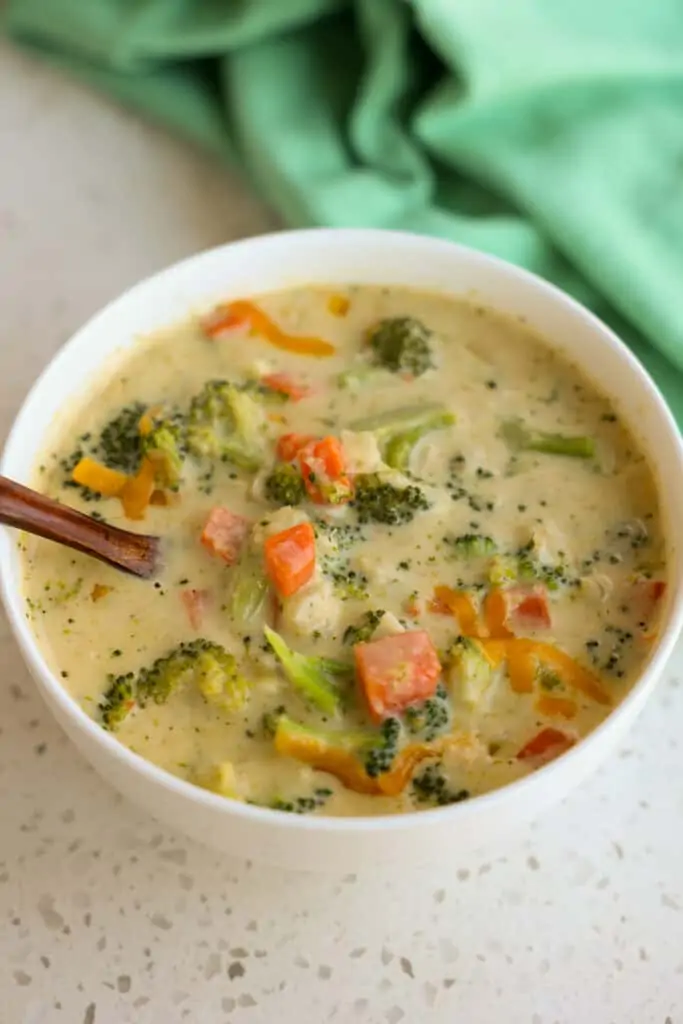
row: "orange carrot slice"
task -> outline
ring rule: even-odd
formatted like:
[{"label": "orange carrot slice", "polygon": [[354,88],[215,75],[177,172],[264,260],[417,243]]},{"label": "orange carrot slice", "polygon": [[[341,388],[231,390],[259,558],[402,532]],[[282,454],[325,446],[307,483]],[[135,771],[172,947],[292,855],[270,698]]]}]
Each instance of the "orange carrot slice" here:
[{"label": "orange carrot slice", "polygon": [[247,300],[238,300],[221,306],[202,322],[203,331],[210,337],[214,338],[227,329],[249,323],[252,332],[261,336],[275,347],[292,353],[316,357],[326,357],[335,354],[335,348],[328,342],[320,338],[287,334],[257,305]]}]

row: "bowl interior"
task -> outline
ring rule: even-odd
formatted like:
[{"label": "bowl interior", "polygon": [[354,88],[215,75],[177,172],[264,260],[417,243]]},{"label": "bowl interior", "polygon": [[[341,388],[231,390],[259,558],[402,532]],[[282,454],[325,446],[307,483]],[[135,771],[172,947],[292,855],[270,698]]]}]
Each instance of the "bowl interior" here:
[{"label": "bowl interior", "polygon": [[[603,324],[572,300],[534,276],[495,259],[446,242],[399,233],[364,230],[319,230],[275,234],[234,244],[195,256],[145,281],[105,308],[74,336],[41,375],[26,400],[5,446],[0,472],[22,482],[29,482],[37,459],[61,410],[76,400],[105,369],[108,360],[117,358],[143,334],[170,324],[217,301],[308,284],[378,284],[421,288],[474,299],[525,321],[582,370],[602,390],[610,395],[620,416],[629,424],[650,461],[658,483],[663,523],[668,541],[669,583],[660,636],[641,679],[621,707],[658,672],[673,646],[683,618],[683,576],[680,553],[683,525],[683,451],[675,423],[652,382],[629,351]],[[62,710],[82,719],[82,728],[99,730],[66,694],[44,660],[24,616],[16,538],[8,531],[0,531],[0,579],[8,616],[26,657]],[[584,743],[593,743],[618,709]],[[576,756],[583,743],[565,757]]]}]

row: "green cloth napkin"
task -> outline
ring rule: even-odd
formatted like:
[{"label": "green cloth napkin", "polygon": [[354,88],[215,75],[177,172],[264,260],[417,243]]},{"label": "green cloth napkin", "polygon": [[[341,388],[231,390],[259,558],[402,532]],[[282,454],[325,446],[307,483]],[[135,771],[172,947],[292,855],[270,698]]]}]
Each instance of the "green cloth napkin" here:
[{"label": "green cloth napkin", "polygon": [[391,227],[451,238],[518,263],[561,285],[611,323],[625,338],[656,379],[683,424],[683,315],[679,309],[683,280],[683,7],[680,0],[513,0],[164,0],[10,0],[5,23],[12,35],[241,168],[290,224]]}]

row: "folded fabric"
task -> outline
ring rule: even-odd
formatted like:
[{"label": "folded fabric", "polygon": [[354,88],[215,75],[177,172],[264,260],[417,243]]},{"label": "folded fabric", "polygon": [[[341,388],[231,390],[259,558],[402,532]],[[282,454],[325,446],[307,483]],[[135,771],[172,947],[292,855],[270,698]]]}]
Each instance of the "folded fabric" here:
[{"label": "folded fabric", "polygon": [[373,226],[399,228],[447,237],[496,254],[543,275],[585,302],[619,331],[654,376],[678,418],[683,423],[683,320],[678,309],[683,269],[683,13],[680,0],[570,0],[411,0],[115,0],[11,0],[5,20],[11,33],[125,102],[135,105],[225,159],[236,163],[291,225]]}]

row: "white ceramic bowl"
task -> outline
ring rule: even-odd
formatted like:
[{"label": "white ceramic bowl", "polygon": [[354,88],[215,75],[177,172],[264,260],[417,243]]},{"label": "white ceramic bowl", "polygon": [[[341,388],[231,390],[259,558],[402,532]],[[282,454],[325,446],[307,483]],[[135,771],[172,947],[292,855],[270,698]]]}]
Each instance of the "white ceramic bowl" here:
[{"label": "white ceramic bowl", "polygon": [[519,782],[458,805],[402,816],[367,818],[327,818],[287,815],[230,801],[180,781],[131,752],[91,720],[69,696],[47,664],[25,617],[16,534],[0,529],[0,575],[4,604],[13,630],[27,664],[55,717],[91,764],[122,793],[160,819],[196,839],[234,854],[293,867],[344,871],[389,861],[426,861],[445,852],[451,862],[482,846],[505,846],[516,829],[563,796],[601,763],[636,717],[653,688],[677,637],[683,618],[683,573],[680,552],[683,535],[683,451],[676,425],[651,380],[617,337],[591,314],[551,285],[504,262],[447,242],[406,234],[368,230],[318,230],[276,234],[243,241],[195,256],[141,283],[99,313],[62,349],[35,384],[17,418],[5,448],[1,473],[26,483],[47,440],[53,418],[70,398],[77,398],[112,353],[133,345],[137,336],[173,322],[216,301],[305,284],[392,284],[429,289],[458,296],[470,295],[495,308],[524,318],[611,396],[620,414],[631,426],[649,457],[658,481],[668,547],[669,579],[661,632],[647,664],[630,694],[589,737],[556,761]]}]

